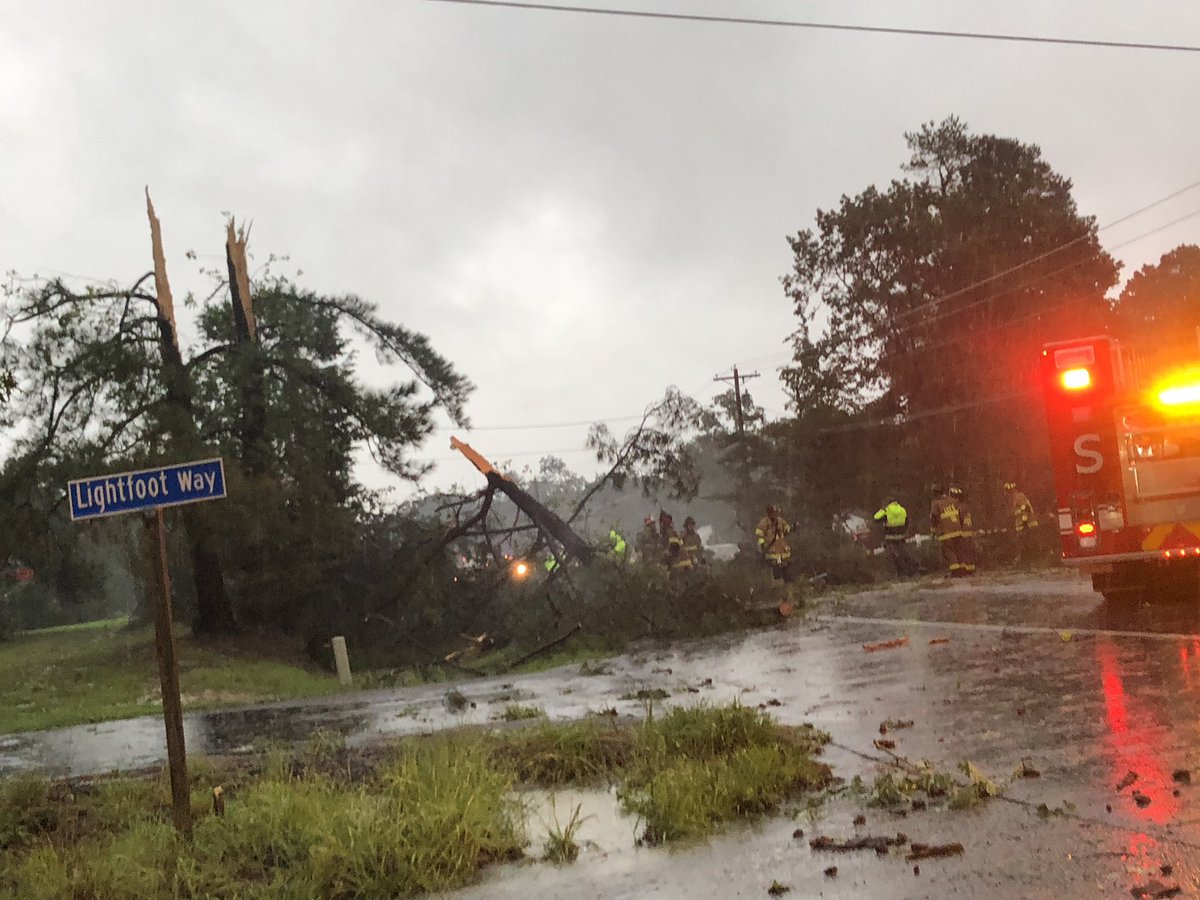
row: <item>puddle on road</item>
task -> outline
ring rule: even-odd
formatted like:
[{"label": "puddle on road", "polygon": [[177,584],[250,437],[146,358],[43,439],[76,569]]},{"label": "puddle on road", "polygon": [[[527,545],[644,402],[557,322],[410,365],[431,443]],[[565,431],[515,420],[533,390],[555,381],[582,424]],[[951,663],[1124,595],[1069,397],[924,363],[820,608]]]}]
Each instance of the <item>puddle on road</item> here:
[{"label": "puddle on road", "polygon": [[603,856],[635,848],[637,819],[622,814],[615,791],[562,789],[555,791],[537,789],[521,791],[519,795],[527,811],[525,825],[530,844],[528,853],[532,856],[541,857],[546,840],[553,832],[565,830],[574,815],[578,824],[574,839],[579,846],[581,860],[591,856]]}]

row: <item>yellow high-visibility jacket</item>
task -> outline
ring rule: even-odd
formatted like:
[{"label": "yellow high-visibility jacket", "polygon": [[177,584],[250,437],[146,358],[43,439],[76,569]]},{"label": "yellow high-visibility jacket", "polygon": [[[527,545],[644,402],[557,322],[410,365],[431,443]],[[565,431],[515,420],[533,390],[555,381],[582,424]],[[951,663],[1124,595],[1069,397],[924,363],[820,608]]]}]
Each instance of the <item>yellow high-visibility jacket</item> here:
[{"label": "yellow high-visibility jacket", "polygon": [[884,534],[885,540],[894,541],[900,541],[904,539],[907,528],[907,511],[901,504],[893,500],[879,510],[873,517],[875,521],[883,521],[885,528]]}]

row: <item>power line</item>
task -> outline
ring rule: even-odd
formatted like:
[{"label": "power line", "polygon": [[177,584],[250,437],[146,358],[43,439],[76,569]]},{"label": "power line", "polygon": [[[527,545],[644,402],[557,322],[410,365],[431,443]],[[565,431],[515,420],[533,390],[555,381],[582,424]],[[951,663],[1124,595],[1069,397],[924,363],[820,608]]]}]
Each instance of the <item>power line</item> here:
[{"label": "power line", "polygon": [[945,38],[1103,48],[1200,53],[1200,46],[1086,39],[995,33],[845,24],[790,20],[782,20],[729,16],[676,13],[544,3],[524,3],[511,0],[430,0],[430,2],[451,3],[489,7],[635,18],[773,27],[858,33]]},{"label": "power line", "polygon": [[1179,224],[1200,215],[1200,209],[1195,209],[1185,214],[1139,234],[1106,248],[1102,247],[1099,251],[1088,253],[1086,257],[1032,277],[1025,281],[975,300],[954,310],[949,310],[907,325],[902,325],[894,330],[894,335],[901,335],[918,328],[922,328],[945,319],[951,318],[974,307],[990,302],[1006,294],[1029,287],[1033,284],[1074,268],[1093,259],[1098,259],[1102,253],[1107,253],[1112,250],[1118,250],[1162,232],[1169,228],[1173,228]]},{"label": "power line", "polygon": [[[960,288],[932,299],[896,314],[895,319],[903,319],[930,306],[937,305],[954,298],[1044,260],[1089,239],[1091,235],[1085,234],[1057,246],[1036,256]],[[1097,234],[1115,227],[1188,192],[1200,186],[1200,181],[1195,181],[1175,191],[1101,226],[1096,229]],[[1119,244],[1111,249],[1116,249],[1126,244]]]},{"label": "power line", "polygon": [[[489,452],[489,457],[496,460],[501,461],[514,458],[523,457],[553,455],[573,453],[585,453],[594,454],[594,449],[585,447],[504,452]],[[450,462],[462,460],[463,456],[454,456],[430,457],[415,459],[414,461],[423,463],[430,462]]]},{"label": "power line", "polygon": [[985,397],[911,414],[902,414],[864,422],[856,422],[838,426],[832,426],[819,430],[823,434],[863,430],[888,425],[899,427],[917,421],[977,407],[1010,401],[1040,393],[1039,389],[1033,388]]},{"label": "power line", "polygon": [[451,425],[440,425],[435,427],[434,431],[441,432],[454,430],[469,433],[484,431],[505,431],[551,429],[586,426],[598,423],[610,423],[640,420],[643,416],[639,415],[622,416],[562,422],[549,422],[512,425],[498,425],[476,426],[461,428]]}]

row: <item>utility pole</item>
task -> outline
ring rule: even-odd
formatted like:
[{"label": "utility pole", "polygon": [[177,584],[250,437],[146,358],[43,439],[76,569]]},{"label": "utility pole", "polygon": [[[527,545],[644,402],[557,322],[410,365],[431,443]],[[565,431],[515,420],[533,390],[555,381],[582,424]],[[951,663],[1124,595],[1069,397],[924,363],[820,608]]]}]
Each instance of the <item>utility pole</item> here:
[{"label": "utility pole", "polygon": [[714,381],[732,381],[734,385],[735,399],[735,417],[737,432],[740,437],[744,434],[744,424],[741,388],[741,383],[754,377],[759,377],[759,372],[755,372],[741,375],[736,365],[732,369],[732,376],[714,376]]}]

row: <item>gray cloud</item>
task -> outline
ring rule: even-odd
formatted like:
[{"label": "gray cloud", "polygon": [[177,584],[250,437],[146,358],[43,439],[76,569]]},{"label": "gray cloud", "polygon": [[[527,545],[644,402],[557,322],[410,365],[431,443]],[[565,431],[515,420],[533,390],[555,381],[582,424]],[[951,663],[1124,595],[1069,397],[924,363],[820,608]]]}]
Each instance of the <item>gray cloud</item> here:
[{"label": "gray cloud", "polygon": [[[1106,222],[1199,177],[1200,135],[1191,123],[1200,98],[1200,57],[587,17],[423,3],[219,2],[181,7],[147,2],[115,6],[78,2],[10,3],[0,13],[0,266],[26,272],[51,269],[96,276],[133,276],[150,265],[141,186],[153,189],[178,290],[204,286],[184,251],[195,249],[204,265],[219,262],[223,209],[254,219],[253,252],[289,254],[314,289],[357,292],[422,332],[480,386],[469,410],[477,425],[578,420],[635,413],[671,383],[712,394],[711,376],[736,361],[758,360],[765,375],[780,361],[792,318],[777,281],[790,262],[784,236],[810,224],[815,208],[899,175],[904,131],[955,112],[973,127],[1039,143],[1054,166],[1074,179],[1080,207]],[[1139,8],[1113,2],[1013,3],[978,9],[943,0],[907,4],[762,1],[688,4],[687,10],[878,24],[1200,42],[1200,10],[1183,0]],[[480,434],[481,448],[497,456],[582,445],[584,427]],[[1117,252],[1133,268],[1198,235],[1199,218]],[[1113,244],[1200,206],[1199,192],[1103,236]],[[782,409],[781,391],[765,376],[750,386],[767,407]],[[440,434],[426,454],[446,456]]]}]

